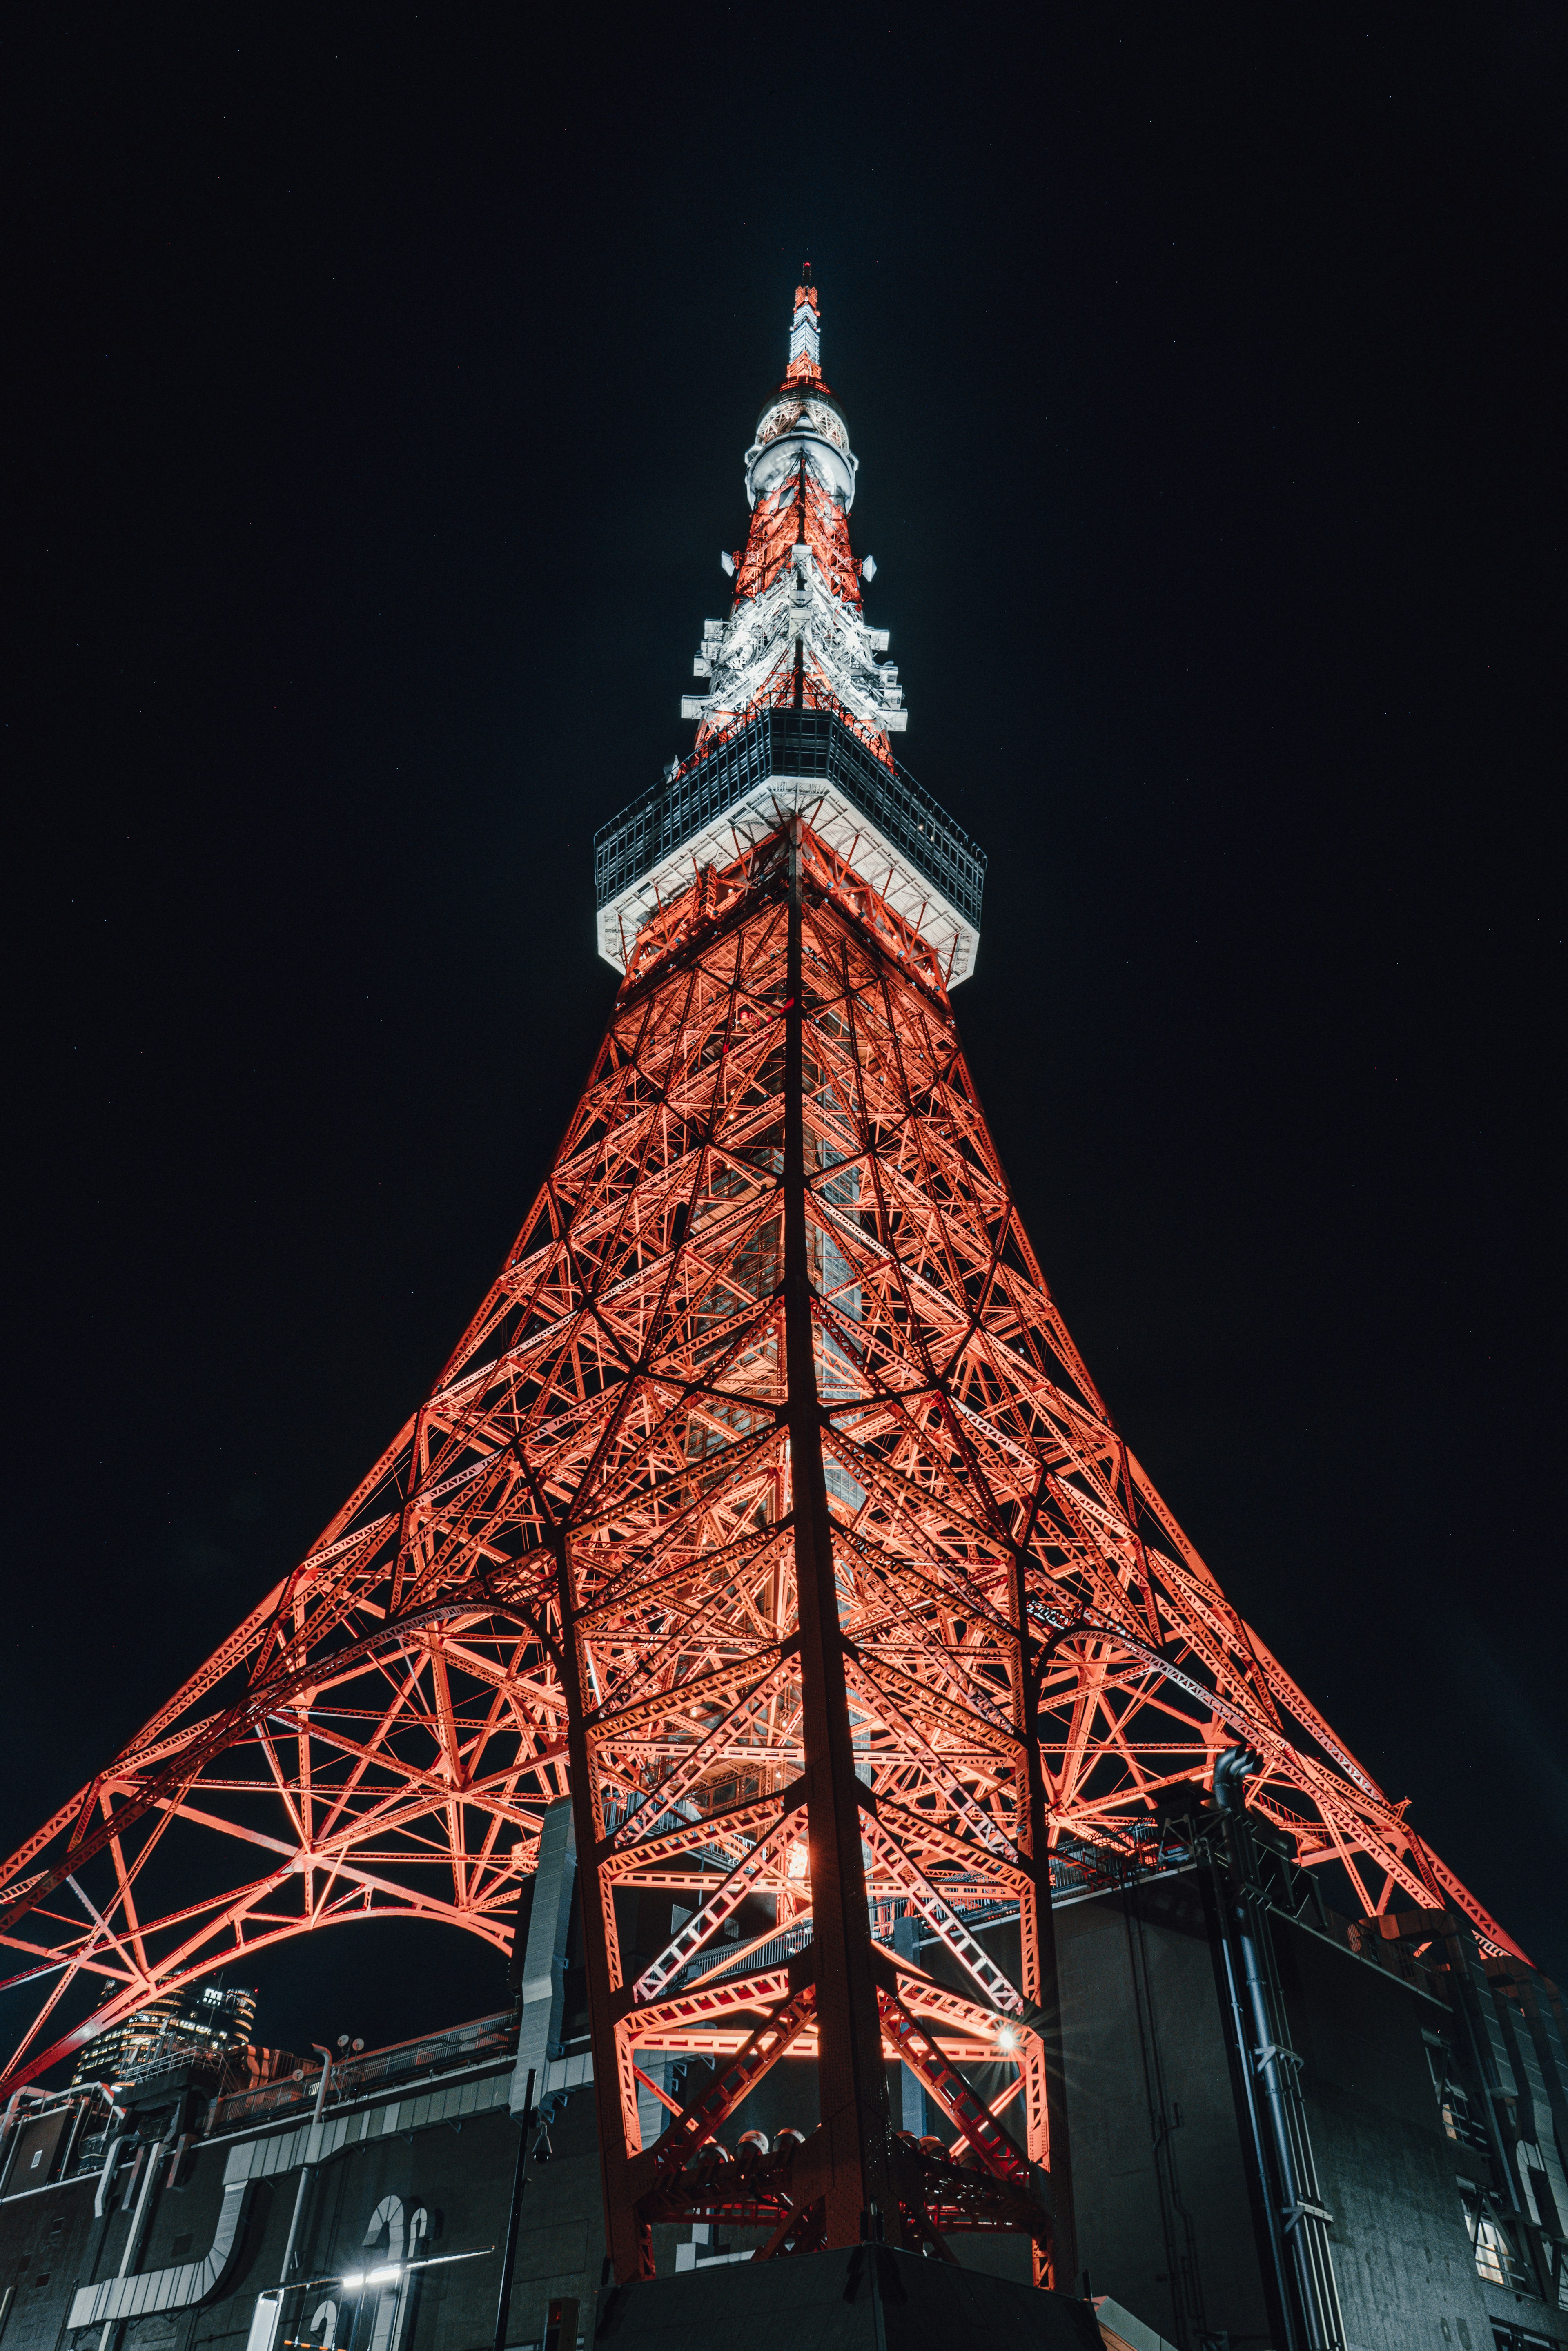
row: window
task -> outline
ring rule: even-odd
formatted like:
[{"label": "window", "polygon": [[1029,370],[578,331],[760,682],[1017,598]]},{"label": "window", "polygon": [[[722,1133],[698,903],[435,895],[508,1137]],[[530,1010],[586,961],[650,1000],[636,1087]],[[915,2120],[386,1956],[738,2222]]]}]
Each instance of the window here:
[{"label": "window", "polygon": [[1457,2144],[1485,2151],[1490,2145],[1483,2119],[1477,2115],[1458,2070],[1452,2052],[1438,2035],[1424,2032],[1434,2090],[1446,2135]]},{"label": "window", "polygon": [[1471,2190],[1461,2195],[1467,2228],[1472,2245],[1478,2274],[1485,2281],[1508,2289],[1525,2283],[1509,2233],[1494,2206],[1484,2193]]}]

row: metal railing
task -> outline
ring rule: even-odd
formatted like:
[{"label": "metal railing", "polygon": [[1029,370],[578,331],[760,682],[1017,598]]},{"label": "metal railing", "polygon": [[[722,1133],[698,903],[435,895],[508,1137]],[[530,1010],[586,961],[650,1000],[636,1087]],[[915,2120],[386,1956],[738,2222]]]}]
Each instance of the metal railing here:
[{"label": "metal railing", "polygon": [[[812,1939],[812,1924],[810,1920],[782,1928],[777,1936],[742,1959],[727,1959],[722,1943],[701,1949],[674,1978],[672,1990],[686,1990],[702,1980],[721,1981],[737,1973],[760,1973],[779,1967]],[[970,1932],[1018,1919],[1018,1902],[956,1891],[946,1898]],[[890,1945],[895,1919],[920,1916],[915,1904],[904,1897],[873,1902],[870,1908],[873,1940]]]},{"label": "metal railing", "polygon": [[701,1952],[677,1976],[672,1989],[684,1990],[701,1980],[721,1981],[730,1975],[761,1973],[779,1967],[812,1940],[812,1926],[810,1921],[784,1928],[777,1937],[742,1959],[726,1960],[722,1945]]},{"label": "metal railing", "polygon": [[[514,2054],[517,2044],[518,2015],[515,2008],[455,2028],[357,2056],[334,2066],[326,2098],[327,2111],[380,2090]],[[205,2127],[209,2135],[312,2109],[321,2068],[314,2065],[298,2078],[277,2082],[219,2099],[209,2111]]]},{"label": "metal railing", "polygon": [[987,855],[902,767],[883,765],[831,712],[765,710],[668,782],[649,790],[599,830],[594,838],[596,904],[603,908],[771,776],[798,777],[833,785],[847,797],[970,924],[979,926]]},{"label": "metal railing", "polygon": [[252,2054],[245,2043],[228,2043],[200,2034],[183,2036],[172,2032],[152,2043],[138,2060],[122,2067],[117,2078],[125,2083],[141,2085],[178,2072],[199,2071],[206,2077],[219,2095],[258,2080]]}]

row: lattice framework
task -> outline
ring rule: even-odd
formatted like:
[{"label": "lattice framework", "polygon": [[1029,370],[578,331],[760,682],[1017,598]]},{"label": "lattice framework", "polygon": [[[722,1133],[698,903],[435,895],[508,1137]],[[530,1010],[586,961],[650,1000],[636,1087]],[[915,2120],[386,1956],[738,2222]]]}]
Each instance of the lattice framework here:
[{"label": "lattice framework", "polygon": [[[8,2070],[12,2085],[45,2070],[86,2037],[82,1987],[102,1991],[92,2030],[244,1954],[318,1928],[393,1915],[441,1919],[503,1947],[545,1806],[570,1791],[577,1813],[608,2210],[620,2273],[643,2269],[653,2219],[763,2210],[762,2182],[722,2191],[690,2168],[737,2102],[725,2084],[810,2055],[821,2075],[824,2130],[768,2189],[779,2249],[841,2240],[876,2200],[895,2240],[939,2242],[945,2225],[1026,2227],[1051,2265],[1045,2171],[1066,2233],[1046,1851],[1059,1879],[1146,1865],[1157,1800],[1240,1743],[1261,1759],[1247,1797],[1311,1868],[1339,1870],[1364,1910],[1458,1904],[1495,1949],[1516,1949],[1416,1835],[1233,1609],[1112,1421],[1041,1279],[970,1081],[939,974],[919,941],[794,817],[726,872],[706,871],[641,936],[591,1079],[514,1249],[436,1386],[300,1564],[131,1743],[5,1865],[0,1929],[23,1983],[48,1988]],[[981,2173],[957,2179],[891,2133],[882,2064],[905,2061],[976,2152]],[[651,2049],[706,2051],[717,2079],[650,2149],[639,2147],[639,2055]],[[696,1916],[639,1972],[626,1960],[628,1901],[653,1887],[696,1896]],[[1018,1911],[1021,1970],[1012,1981],[966,1921],[997,1904]],[[946,1956],[944,1981],[887,1949],[895,1913],[920,1917]],[[961,2069],[1005,2055],[1017,2069],[1003,2122],[967,2089]],[[774,1915],[736,1949],[720,1931],[760,1895]]]}]

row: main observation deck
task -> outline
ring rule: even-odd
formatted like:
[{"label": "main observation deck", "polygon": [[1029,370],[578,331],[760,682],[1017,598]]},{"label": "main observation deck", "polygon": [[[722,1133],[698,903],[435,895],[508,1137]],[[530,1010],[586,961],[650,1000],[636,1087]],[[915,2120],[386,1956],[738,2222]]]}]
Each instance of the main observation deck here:
[{"label": "main observation deck", "polygon": [[923,936],[937,955],[951,987],[970,975],[977,952],[987,856],[903,768],[879,759],[841,719],[828,711],[766,709],[665,784],[648,791],[599,830],[593,841],[600,953],[622,971],[638,930],[650,914],[687,888],[703,864],[727,864],[777,827],[782,816],[795,811]]}]

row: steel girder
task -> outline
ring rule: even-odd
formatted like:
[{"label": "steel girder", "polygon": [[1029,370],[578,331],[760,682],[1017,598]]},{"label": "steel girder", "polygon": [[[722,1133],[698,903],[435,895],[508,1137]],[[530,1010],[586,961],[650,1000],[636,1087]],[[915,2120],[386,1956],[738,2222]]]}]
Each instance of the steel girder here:
[{"label": "steel girder", "polygon": [[[876,2204],[890,2238],[926,2242],[944,2224],[1027,2227],[1050,2270],[1040,2179],[1049,2170],[1061,2274],[1072,2279],[1049,1878],[1143,1868],[1161,1792],[1211,1778],[1217,1753],[1244,1744],[1260,1759],[1246,1798],[1311,1867],[1343,1871],[1361,1907],[1458,1906],[1493,1949],[1517,1949],[1436,1858],[1236,1613],[1114,1426],[1040,1277],[967,1073],[939,971],[917,935],[795,816],[722,872],[708,868],[641,934],[591,1077],[514,1248],[434,1388],[305,1558],[141,1732],[0,1870],[0,1938],[39,2008],[8,2064],[6,2086],[30,2079],[149,1999],[300,1932],[390,1916],[439,1918],[503,1948],[548,1804],[574,1801],[608,2214],[620,2273],[645,2269],[651,2220],[696,2204],[666,2158],[711,2138],[725,2095],[640,2149],[637,2051],[707,2050],[720,2081],[808,2053],[818,2068],[822,2128],[768,2185],[779,2247],[842,2241]],[[982,2172],[915,2159],[890,2127],[884,2060],[902,2055],[975,2142]],[[625,1906],[646,1889],[687,1890],[696,1917],[661,1959],[629,1969]],[[1021,2148],[954,2066],[1006,2053],[1021,2076]],[[952,1983],[894,1968],[878,1945],[899,1908],[927,1920]],[[1012,1983],[967,1921],[999,1907],[1019,1919],[1019,1980]],[[772,1909],[737,1952],[716,1938],[745,1900]]]}]

